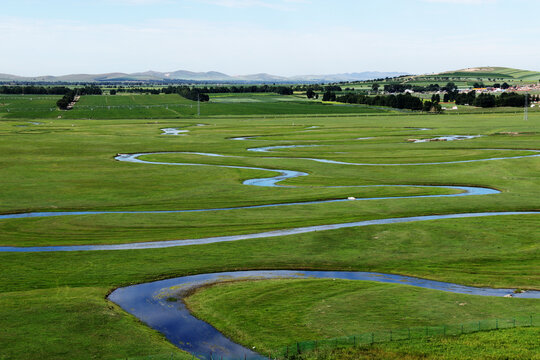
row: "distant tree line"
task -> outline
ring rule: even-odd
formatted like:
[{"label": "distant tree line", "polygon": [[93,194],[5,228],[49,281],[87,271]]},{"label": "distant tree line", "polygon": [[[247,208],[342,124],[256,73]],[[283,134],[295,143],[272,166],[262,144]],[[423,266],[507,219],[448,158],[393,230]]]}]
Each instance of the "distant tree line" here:
[{"label": "distant tree line", "polygon": [[388,84],[384,85],[384,91],[390,93],[402,93],[407,90],[411,90],[415,92],[426,92],[449,91],[453,91],[457,89],[457,86],[453,82],[449,82],[446,86],[442,87],[437,84],[430,84],[426,86],[415,85],[409,84]]},{"label": "distant tree line", "polygon": [[150,94],[154,94],[158,95],[162,92],[161,90],[163,89],[144,88],[138,87],[130,87],[118,86],[117,90],[116,88],[116,93],[129,93]]},{"label": "distant tree line", "polygon": [[68,93],[71,89],[67,87],[61,86],[52,87],[32,86],[0,86],[0,94],[20,95],[24,94],[35,95],[63,95]]},{"label": "distant tree line", "polygon": [[102,91],[100,87],[95,85],[90,85],[74,89],[63,86],[48,87],[38,86],[0,86],[0,93],[4,94],[19,95],[25,94],[32,95],[65,95],[73,91],[81,95],[101,95]]},{"label": "distant tree line", "polygon": [[224,86],[204,87],[176,86],[168,85],[170,86],[159,89],[138,88],[132,87],[127,88],[120,85],[116,90],[117,93],[141,93],[158,94],[162,93],[167,94],[172,94],[176,93],[181,94],[189,99],[193,98],[197,101],[197,94],[199,94],[200,100],[209,96],[205,94],[223,93],[276,93],[282,95],[292,95],[296,91],[301,91],[300,89],[322,90],[324,88],[315,86],[311,87],[299,86],[294,87],[290,86],[250,85],[246,86]]},{"label": "distant tree line", "polygon": [[[486,108],[491,107],[521,107],[525,105],[525,95],[514,93],[516,92],[503,93],[498,96],[484,93],[477,95],[474,90],[467,93],[458,93],[457,91],[446,93],[443,98],[443,101],[447,102],[451,101],[455,101],[456,105],[469,105]],[[539,96],[529,96],[529,101],[538,101]]]},{"label": "distant tree line", "polygon": [[[511,86],[507,83],[505,81],[502,85],[499,83],[495,83],[490,87],[496,88],[507,89]],[[477,82],[473,83],[473,88],[484,88],[487,86],[482,82]]]},{"label": "distant tree line", "polygon": [[343,103],[356,104],[363,104],[375,106],[383,106],[401,109],[420,110],[424,109],[424,105],[422,100],[409,94],[387,95],[379,95],[372,97],[361,94],[348,93],[344,95],[335,97],[335,101]]}]

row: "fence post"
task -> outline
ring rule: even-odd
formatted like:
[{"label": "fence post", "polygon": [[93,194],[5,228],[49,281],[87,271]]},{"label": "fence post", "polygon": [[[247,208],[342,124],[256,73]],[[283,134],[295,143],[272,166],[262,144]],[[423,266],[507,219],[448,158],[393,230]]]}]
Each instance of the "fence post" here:
[{"label": "fence post", "polygon": [[353,346],[356,346],[356,336],[353,336]]},{"label": "fence post", "polygon": [[297,354],[300,354],[300,349],[298,341],[296,344],[297,346]]},{"label": "fence post", "polygon": [[514,317],[513,322],[513,326],[515,329],[516,325],[516,321]]},{"label": "fence post", "polygon": [[464,326],[465,325],[461,324],[461,334],[465,333],[464,332]]}]

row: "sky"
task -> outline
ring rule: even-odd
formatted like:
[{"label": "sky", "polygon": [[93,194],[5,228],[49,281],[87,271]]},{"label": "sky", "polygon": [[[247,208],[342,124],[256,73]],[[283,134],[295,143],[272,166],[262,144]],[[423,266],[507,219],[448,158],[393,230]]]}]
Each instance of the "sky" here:
[{"label": "sky", "polygon": [[195,71],[218,71],[233,75],[268,73],[282,76],[372,71],[397,71],[415,74],[431,73],[480,66],[503,66],[540,71],[540,1],[532,0],[225,0],[0,0],[0,72],[24,76],[94,73],[190,70]]}]

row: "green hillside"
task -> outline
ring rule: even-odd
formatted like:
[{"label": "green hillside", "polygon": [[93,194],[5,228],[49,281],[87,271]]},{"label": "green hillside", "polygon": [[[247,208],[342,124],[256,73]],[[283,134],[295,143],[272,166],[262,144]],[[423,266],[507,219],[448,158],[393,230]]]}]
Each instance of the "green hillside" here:
[{"label": "green hillside", "polygon": [[446,72],[430,75],[423,75],[422,78],[437,78],[446,77],[454,79],[460,79],[464,80],[475,79],[475,80],[480,79],[503,80],[533,82],[540,81],[540,72],[502,67],[478,67],[476,68],[470,68]]}]

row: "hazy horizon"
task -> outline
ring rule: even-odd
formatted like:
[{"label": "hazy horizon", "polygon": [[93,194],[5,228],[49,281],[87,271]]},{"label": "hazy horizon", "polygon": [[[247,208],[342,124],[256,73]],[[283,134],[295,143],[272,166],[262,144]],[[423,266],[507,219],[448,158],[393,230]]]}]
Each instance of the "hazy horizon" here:
[{"label": "hazy horizon", "polygon": [[4,0],[0,19],[3,55],[0,59],[0,73],[27,76],[144,72],[150,70],[162,72],[185,70],[196,72],[218,71],[232,76],[261,73],[283,76],[348,73],[372,71],[420,74],[483,66],[501,66],[540,71],[540,48],[536,46],[539,27],[534,17],[540,10],[540,4],[521,0],[412,0],[408,1],[382,0],[375,2],[345,0],[331,4],[318,0],[98,0],[91,3],[54,0],[45,2],[34,0]]}]

